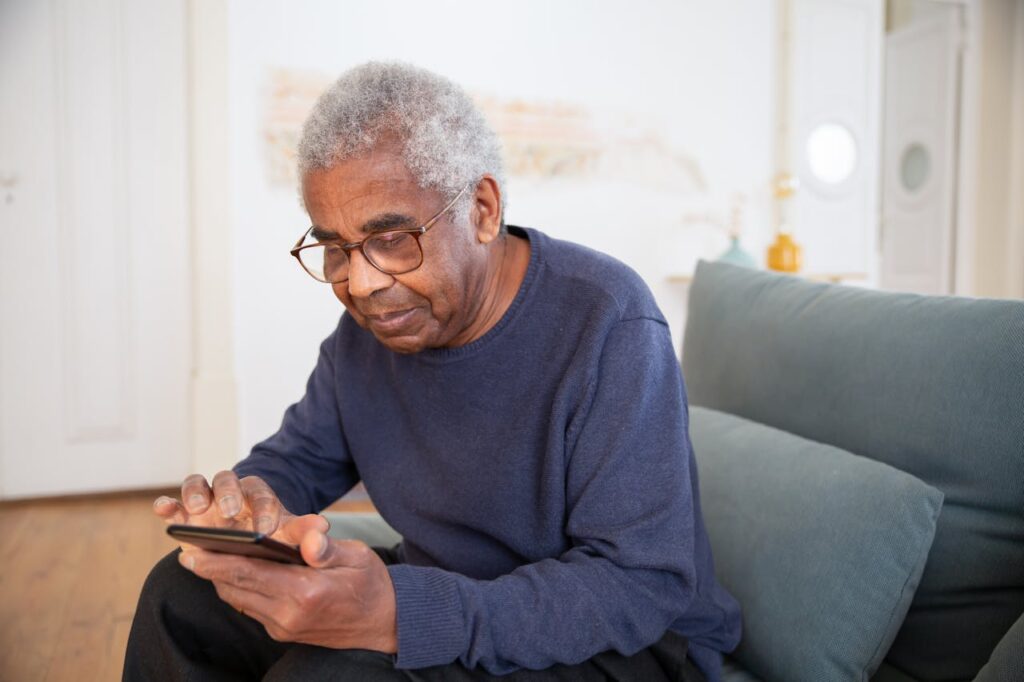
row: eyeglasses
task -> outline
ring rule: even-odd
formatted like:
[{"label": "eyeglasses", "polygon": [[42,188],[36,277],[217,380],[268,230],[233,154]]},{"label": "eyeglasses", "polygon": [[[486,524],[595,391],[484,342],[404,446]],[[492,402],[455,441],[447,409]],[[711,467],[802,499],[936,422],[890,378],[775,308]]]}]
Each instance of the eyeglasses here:
[{"label": "eyeglasses", "polygon": [[[372,235],[358,242],[343,243],[335,238],[319,242],[314,232],[315,226],[308,229],[290,251],[307,273],[320,282],[329,283],[339,283],[348,280],[351,260],[349,253],[357,248],[372,266],[385,274],[396,275],[408,273],[420,267],[423,261],[423,254],[419,239],[439,221],[442,216],[452,208],[471,185],[467,184],[452,200],[424,225],[414,228],[391,230]],[[307,239],[317,240],[306,245]]]}]

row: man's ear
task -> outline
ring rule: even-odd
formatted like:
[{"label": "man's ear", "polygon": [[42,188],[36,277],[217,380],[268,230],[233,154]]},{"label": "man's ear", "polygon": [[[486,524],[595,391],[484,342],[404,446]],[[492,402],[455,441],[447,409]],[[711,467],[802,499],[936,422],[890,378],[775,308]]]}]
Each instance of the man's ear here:
[{"label": "man's ear", "polygon": [[470,216],[476,233],[478,242],[485,244],[492,242],[500,234],[501,220],[501,190],[495,178],[488,174],[483,176],[476,186],[473,195],[473,203]]}]

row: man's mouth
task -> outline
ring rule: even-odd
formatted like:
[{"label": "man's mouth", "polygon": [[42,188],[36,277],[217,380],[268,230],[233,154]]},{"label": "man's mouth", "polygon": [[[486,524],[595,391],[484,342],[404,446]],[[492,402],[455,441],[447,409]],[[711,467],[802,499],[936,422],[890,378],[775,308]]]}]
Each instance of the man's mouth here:
[{"label": "man's mouth", "polygon": [[392,333],[401,329],[410,321],[416,312],[416,308],[409,308],[407,309],[392,311],[370,315],[366,315],[367,322],[374,330],[385,334]]}]

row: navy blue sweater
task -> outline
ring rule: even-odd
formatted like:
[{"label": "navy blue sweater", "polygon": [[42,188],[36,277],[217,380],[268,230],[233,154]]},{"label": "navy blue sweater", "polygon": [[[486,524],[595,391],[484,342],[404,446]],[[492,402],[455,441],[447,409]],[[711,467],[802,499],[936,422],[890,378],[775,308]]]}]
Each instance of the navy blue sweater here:
[{"label": "navy blue sweater", "polygon": [[239,475],[261,475],[294,514],[321,510],[361,479],[385,520],[403,535],[402,563],[389,567],[397,596],[398,667],[413,668],[460,662],[496,673],[580,662],[610,648],[629,655],[659,640],[669,627],[689,639],[691,656],[711,681],[719,678],[720,652],[732,650],[740,638],[738,603],[714,580],[711,552],[700,511],[696,467],[688,434],[688,404],[667,326],[647,287],[633,271],[609,257],[533,230],[510,229],[531,242],[530,263],[518,294],[500,322],[479,339],[462,347],[402,355],[391,352],[346,314],[324,344],[302,400],[287,410],[281,428],[234,468]]}]

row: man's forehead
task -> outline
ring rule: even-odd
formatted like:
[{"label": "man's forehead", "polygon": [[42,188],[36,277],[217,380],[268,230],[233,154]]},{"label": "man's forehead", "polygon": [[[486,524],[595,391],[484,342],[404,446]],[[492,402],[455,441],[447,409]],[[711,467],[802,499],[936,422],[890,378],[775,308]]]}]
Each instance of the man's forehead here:
[{"label": "man's forehead", "polygon": [[352,176],[342,177],[329,172],[318,174],[308,174],[303,184],[305,204],[318,236],[324,238],[331,234],[340,234],[343,239],[352,240],[366,234],[394,229],[416,227],[424,212],[429,211],[432,204],[432,193],[421,188],[409,178],[393,177]]}]

